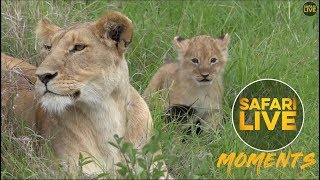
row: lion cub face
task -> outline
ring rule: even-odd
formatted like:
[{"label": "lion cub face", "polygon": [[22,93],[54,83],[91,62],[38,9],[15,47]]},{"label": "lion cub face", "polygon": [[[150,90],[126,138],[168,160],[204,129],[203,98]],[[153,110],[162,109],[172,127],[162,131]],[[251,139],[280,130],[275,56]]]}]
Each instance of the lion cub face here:
[{"label": "lion cub face", "polygon": [[185,39],[178,37],[174,37],[174,44],[178,51],[180,66],[181,66],[180,70],[185,72],[184,74],[195,81],[198,85],[206,85],[210,84],[214,81],[216,77],[223,73],[224,66],[227,61],[228,51],[227,47],[229,43],[230,39],[228,34],[224,35],[226,36],[216,39],[209,36],[197,36],[190,39]]},{"label": "lion cub face", "polygon": [[124,82],[128,79],[128,74],[127,65],[124,59],[124,53],[128,44],[131,42],[133,27],[132,22],[125,16],[117,12],[111,12],[101,18],[95,22],[81,24],[66,28],[60,28],[45,19],[39,22],[37,29],[37,35],[42,40],[45,53],[45,57],[42,63],[39,67],[36,72],[38,79],[36,83],[36,90],[40,98],[40,102],[45,109],[52,112],[62,112],[69,106],[74,105],[78,102],[84,104],[98,104],[109,96],[114,89],[119,87]]}]

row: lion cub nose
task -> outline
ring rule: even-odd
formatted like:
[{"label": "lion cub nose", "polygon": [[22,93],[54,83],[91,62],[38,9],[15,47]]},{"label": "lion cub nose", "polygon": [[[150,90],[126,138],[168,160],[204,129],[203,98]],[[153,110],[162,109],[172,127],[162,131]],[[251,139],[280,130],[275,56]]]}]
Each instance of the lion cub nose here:
[{"label": "lion cub nose", "polygon": [[40,74],[42,75],[37,75],[41,82],[45,84],[45,85],[51,80],[55,77],[56,77],[58,73],[56,71],[54,74],[50,73]]},{"label": "lion cub nose", "polygon": [[201,73],[201,75],[203,78],[207,78],[209,75],[209,73]]}]

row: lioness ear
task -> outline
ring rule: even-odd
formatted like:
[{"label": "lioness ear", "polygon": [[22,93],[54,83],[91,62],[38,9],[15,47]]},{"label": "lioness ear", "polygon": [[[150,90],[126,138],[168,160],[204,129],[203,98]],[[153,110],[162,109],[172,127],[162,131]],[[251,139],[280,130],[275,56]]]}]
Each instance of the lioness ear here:
[{"label": "lioness ear", "polygon": [[133,33],[133,26],[132,22],[129,18],[118,12],[112,12],[108,13],[97,21],[95,25],[99,37],[105,39],[109,39],[114,41],[119,53],[124,53],[127,47],[131,42]]},{"label": "lioness ear", "polygon": [[45,42],[51,41],[50,40],[55,33],[61,28],[51,23],[47,18],[44,18],[39,21],[36,29],[36,33],[38,37]]},{"label": "lioness ear", "polygon": [[226,34],[221,36],[221,37],[218,38],[220,43],[219,44],[221,48],[221,49],[226,50],[230,41],[230,37],[227,32]]},{"label": "lioness ear", "polygon": [[183,52],[186,51],[189,45],[189,39],[185,39],[181,37],[177,36],[175,37],[174,38],[173,43],[178,50],[179,52]]}]

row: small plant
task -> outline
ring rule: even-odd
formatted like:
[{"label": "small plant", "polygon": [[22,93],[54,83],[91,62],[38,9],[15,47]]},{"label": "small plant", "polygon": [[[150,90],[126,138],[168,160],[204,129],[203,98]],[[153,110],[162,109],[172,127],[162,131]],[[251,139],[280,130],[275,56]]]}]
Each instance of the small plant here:
[{"label": "small plant", "polygon": [[92,162],[93,162],[93,161],[90,156],[86,157],[85,158],[81,152],[79,155],[79,160],[78,164],[80,169],[79,170],[79,174],[83,175],[83,166]]},{"label": "small plant", "polygon": [[95,177],[90,175],[91,176],[89,176],[83,172],[83,166],[84,166],[90,163],[95,163],[95,165],[99,166],[99,167],[103,172],[103,165],[98,163],[100,162],[93,156],[91,155],[86,152],[84,153],[89,155],[87,156],[80,152],[79,157],[78,165],[79,167],[78,179],[79,177],[87,179],[93,179],[106,178],[108,179],[112,177],[112,175],[108,172],[104,172],[99,174]]},{"label": "small plant", "polygon": [[160,154],[160,147],[158,143],[160,137],[159,133],[155,133],[155,134],[151,139],[149,143],[144,146],[141,150],[135,149],[131,143],[123,142],[123,137],[120,137],[117,135],[114,136],[116,142],[108,142],[113,146],[120,150],[123,157],[123,161],[116,164],[119,168],[117,171],[122,178],[129,179],[158,179],[162,176],[164,176],[164,171],[166,171],[162,168],[163,164],[164,157]]}]

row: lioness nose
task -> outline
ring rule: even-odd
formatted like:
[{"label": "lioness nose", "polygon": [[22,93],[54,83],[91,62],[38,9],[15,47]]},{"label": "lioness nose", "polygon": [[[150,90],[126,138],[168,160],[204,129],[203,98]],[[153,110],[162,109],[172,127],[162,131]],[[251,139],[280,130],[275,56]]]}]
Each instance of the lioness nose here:
[{"label": "lioness nose", "polygon": [[201,75],[203,78],[207,78],[209,75],[209,73],[201,73]]},{"label": "lioness nose", "polygon": [[57,72],[53,74],[49,73],[47,73],[39,75],[37,75],[41,82],[45,84],[45,85],[51,80],[55,77],[56,77],[58,73]]}]

